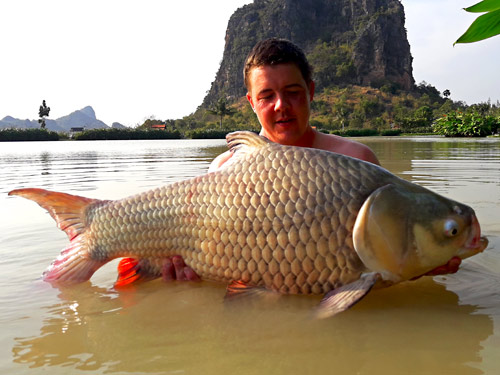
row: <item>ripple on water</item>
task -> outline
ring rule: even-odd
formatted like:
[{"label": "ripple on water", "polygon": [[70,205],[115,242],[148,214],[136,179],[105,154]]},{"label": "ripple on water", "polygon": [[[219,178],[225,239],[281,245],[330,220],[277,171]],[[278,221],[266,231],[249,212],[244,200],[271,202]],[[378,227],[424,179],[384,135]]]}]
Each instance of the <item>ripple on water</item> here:
[{"label": "ripple on water", "polygon": [[426,278],[373,292],[346,314],[324,321],[312,321],[309,314],[320,298],[294,296],[229,306],[222,302],[226,287],[213,283],[176,283],[167,286],[158,280],[125,290],[112,290],[112,284],[116,276],[116,261],[100,269],[90,282],[66,288],[55,288],[39,279],[40,275],[67,243],[65,235],[57,230],[51,218],[32,202],[4,195],[11,188],[37,186],[100,198],[112,199],[203,173],[211,159],[224,150],[224,141],[70,142],[1,144],[0,153],[0,244],[1,248],[0,267],[0,341],[6,350],[0,351],[0,372],[8,374],[69,373],[152,374],[185,373],[219,374],[226,373],[250,374],[261,373],[285,374],[300,373],[385,374],[407,373],[454,374],[499,373],[498,348],[500,316],[497,287],[500,273],[499,173],[500,148],[492,143],[431,140],[395,140],[379,139],[374,147],[383,165],[389,165],[391,171],[470,205],[476,209],[484,233],[490,236],[490,247],[482,254],[466,260],[458,273],[435,279]]}]

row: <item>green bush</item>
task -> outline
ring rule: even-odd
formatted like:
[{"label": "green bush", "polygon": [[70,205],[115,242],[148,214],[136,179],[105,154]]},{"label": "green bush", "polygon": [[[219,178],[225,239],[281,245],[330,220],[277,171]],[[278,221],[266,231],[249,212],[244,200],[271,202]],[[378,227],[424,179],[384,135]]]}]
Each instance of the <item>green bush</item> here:
[{"label": "green bush", "polygon": [[401,135],[402,131],[399,129],[387,129],[385,130],[381,130],[380,133],[381,136],[397,136]]},{"label": "green bush", "polygon": [[38,128],[32,128],[30,129],[4,129],[0,130],[0,141],[55,141],[59,140],[59,134],[56,132]]},{"label": "green bush", "polygon": [[498,130],[499,122],[495,117],[482,115],[476,111],[465,113],[454,111],[456,112],[451,112],[436,120],[433,125],[434,132],[449,137],[482,137],[490,135]]}]

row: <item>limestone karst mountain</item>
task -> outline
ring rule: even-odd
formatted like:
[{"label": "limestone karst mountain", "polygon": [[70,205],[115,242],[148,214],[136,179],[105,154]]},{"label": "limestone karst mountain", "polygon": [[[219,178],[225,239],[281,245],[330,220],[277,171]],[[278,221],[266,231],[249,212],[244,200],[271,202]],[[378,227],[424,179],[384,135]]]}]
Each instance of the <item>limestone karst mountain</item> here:
[{"label": "limestone karst mountain", "polygon": [[279,37],[291,40],[304,50],[315,69],[315,79],[318,91],[331,85],[352,84],[367,86],[376,86],[384,84],[396,84],[400,89],[411,90],[414,86],[414,79],[412,73],[412,58],[404,24],[405,18],[403,6],[399,0],[257,0],[238,9],[230,18],[226,32],[224,53],[220,67],[212,86],[205,98],[202,107],[208,107],[222,97],[232,100],[245,95],[246,91],[243,84],[242,71],[245,57],[256,42],[269,37]]}]

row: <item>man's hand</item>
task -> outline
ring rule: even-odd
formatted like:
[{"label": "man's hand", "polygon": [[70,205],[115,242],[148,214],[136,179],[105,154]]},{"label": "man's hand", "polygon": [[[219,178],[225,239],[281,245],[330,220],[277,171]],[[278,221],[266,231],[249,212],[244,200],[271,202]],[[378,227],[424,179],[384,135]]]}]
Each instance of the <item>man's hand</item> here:
[{"label": "man's hand", "polygon": [[182,257],[178,255],[173,256],[165,259],[164,264],[162,270],[162,276],[163,280],[167,282],[174,281],[201,281],[200,277],[197,275],[193,269],[186,265]]}]

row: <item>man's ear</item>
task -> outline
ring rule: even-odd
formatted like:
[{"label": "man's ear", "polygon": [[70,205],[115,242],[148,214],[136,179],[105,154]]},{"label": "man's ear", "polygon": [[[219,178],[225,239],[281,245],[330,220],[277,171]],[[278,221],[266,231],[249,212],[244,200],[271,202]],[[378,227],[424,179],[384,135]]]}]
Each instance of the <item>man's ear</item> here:
[{"label": "man's ear", "polygon": [[246,97],[250,104],[254,112],[255,112],[255,109],[251,94],[248,92],[246,95]]}]

